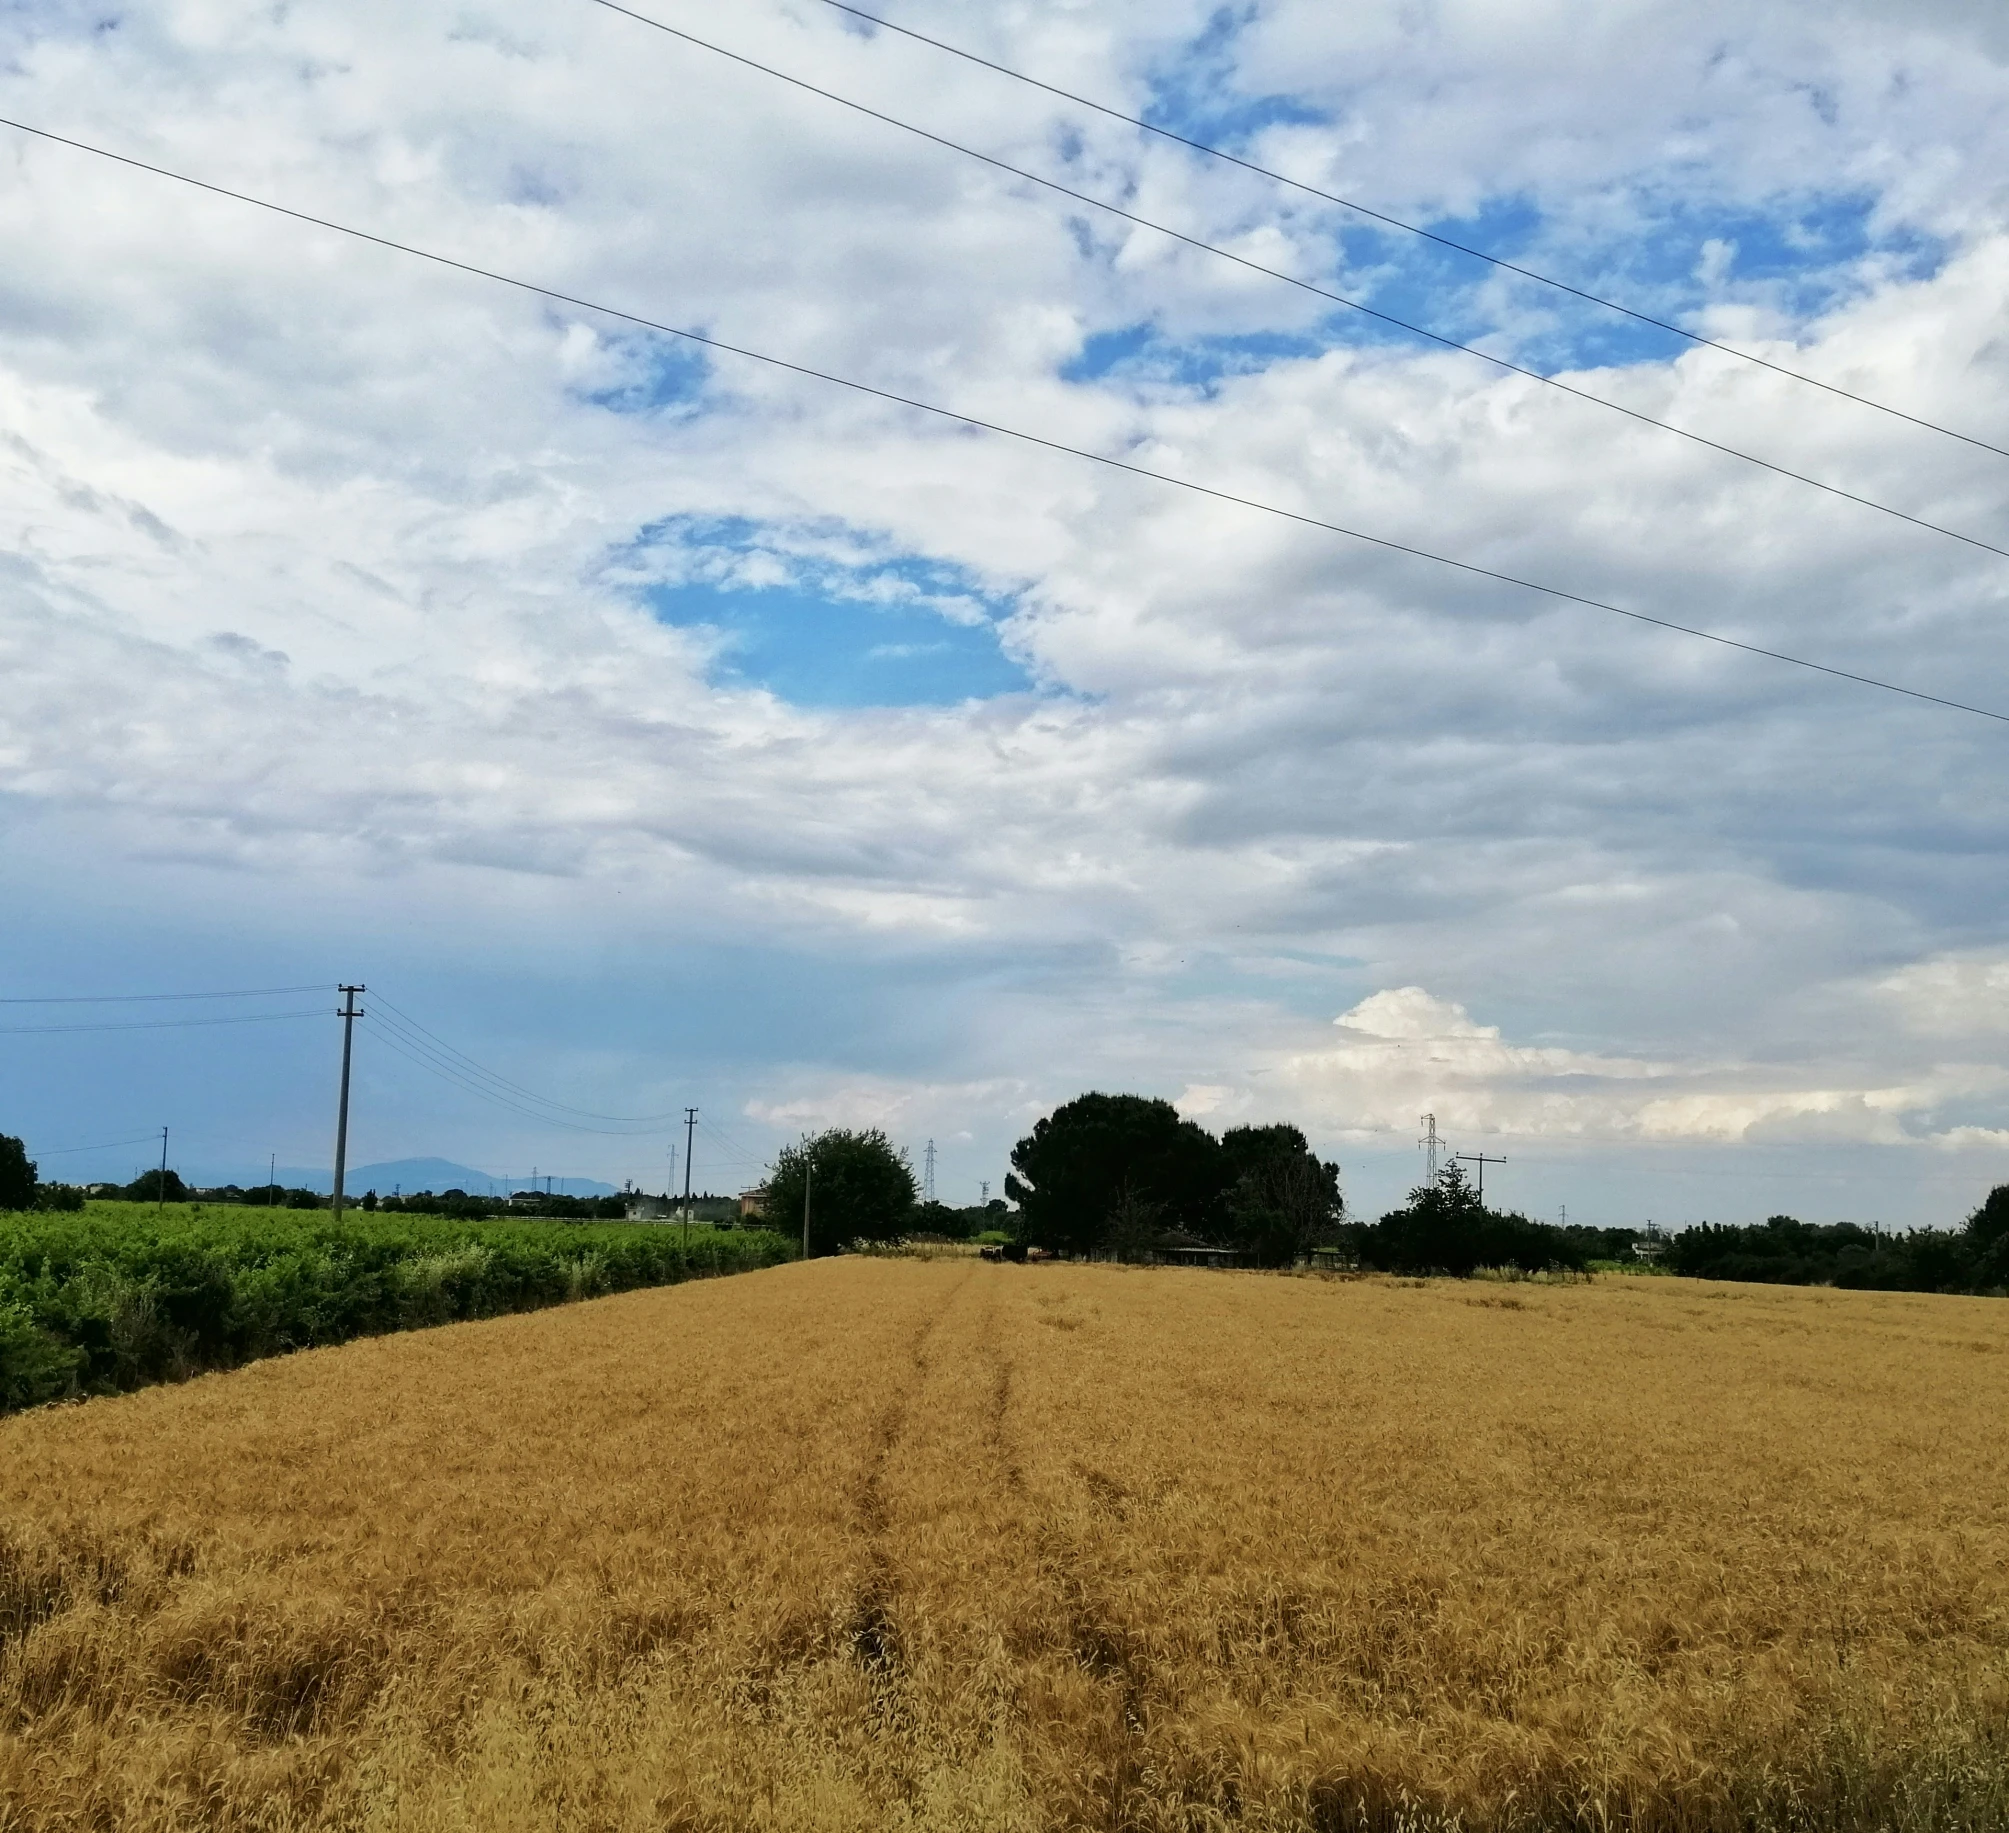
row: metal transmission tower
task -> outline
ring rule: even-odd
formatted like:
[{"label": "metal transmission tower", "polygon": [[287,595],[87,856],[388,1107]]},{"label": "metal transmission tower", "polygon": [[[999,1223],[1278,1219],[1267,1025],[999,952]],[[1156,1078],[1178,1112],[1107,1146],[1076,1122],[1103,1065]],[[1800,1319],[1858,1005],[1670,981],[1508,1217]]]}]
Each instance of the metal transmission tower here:
[{"label": "metal transmission tower", "polygon": [[930,1138],[926,1144],[924,1152],[924,1201],[932,1205],[936,1199],[936,1181],[935,1177],[936,1151],[935,1142]]},{"label": "metal transmission tower", "polygon": [[367,990],[363,985],[340,985],[337,990],[344,995],[345,1003],[338,1015],[344,1020],[343,1042],[332,1194],[332,1220],[339,1223],[343,1209],[353,1027],[354,1019],[364,1015],[355,1005],[355,996]]},{"label": "metal transmission tower", "polygon": [[1444,1143],[1438,1133],[1434,1112],[1421,1117],[1419,1123],[1426,1128],[1426,1136],[1417,1143],[1426,1150],[1427,1182],[1434,1185],[1437,1177],[1440,1150]]}]

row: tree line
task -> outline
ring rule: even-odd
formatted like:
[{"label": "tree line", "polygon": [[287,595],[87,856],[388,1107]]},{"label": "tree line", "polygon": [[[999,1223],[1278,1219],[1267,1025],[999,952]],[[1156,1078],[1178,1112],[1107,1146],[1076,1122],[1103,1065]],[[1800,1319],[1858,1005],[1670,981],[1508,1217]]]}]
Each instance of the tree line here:
[{"label": "tree line", "polygon": [[[910,1162],[881,1129],[829,1129],[781,1149],[766,1182],[766,1226],[800,1240],[806,1212],[811,1255],[918,1236],[994,1239],[1061,1254],[1140,1261],[1211,1248],[1254,1266],[1283,1267],[1320,1253],[1348,1266],[1399,1273],[1467,1276],[1481,1268],[1574,1272],[1632,1257],[1641,1229],[1552,1225],[1486,1206],[1457,1164],[1411,1191],[1405,1205],[1369,1222],[1348,1214],[1336,1165],[1319,1159],[1297,1127],[1281,1124],[1236,1126],[1216,1136],[1161,1099],[1090,1092],[1058,1107],[1013,1147],[1003,1201],[960,1208],[921,1201]],[[1812,1225],[1781,1214],[1751,1226],[1698,1225],[1666,1238],[1660,1264],[1671,1273],[1705,1278],[1872,1289],[1985,1293],[2009,1290],[2009,1184],[1996,1188],[1959,1229],[1886,1233],[1852,1224]],[[326,1196],[276,1186],[191,1192],[174,1172],[153,1170],[128,1185],[95,1192],[143,1201],[188,1199],[303,1209],[327,1207]],[[40,1185],[21,1141],[0,1134],[0,1209],[78,1209],[86,1194],[76,1186]],[[355,1206],[363,1211],[424,1213],[473,1220],[527,1212],[521,1205],[455,1190],[379,1200],[369,1192]],[[535,1212],[548,1219],[607,1220],[623,1214],[621,1198],[539,1197]]]}]

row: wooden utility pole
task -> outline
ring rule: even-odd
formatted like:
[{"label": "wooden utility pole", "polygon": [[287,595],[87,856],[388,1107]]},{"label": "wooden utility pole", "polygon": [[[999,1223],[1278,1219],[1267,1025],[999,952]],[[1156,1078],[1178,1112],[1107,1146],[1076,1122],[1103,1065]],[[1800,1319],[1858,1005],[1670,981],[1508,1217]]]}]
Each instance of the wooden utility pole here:
[{"label": "wooden utility pole", "polygon": [[810,1257],[810,1236],[811,1202],[813,1183],[813,1160],[805,1158],[805,1186],[803,1216],[802,1256],[805,1261]]},{"label": "wooden utility pole", "polygon": [[699,1110],[695,1107],[686,1107],[687,1135],[684,1158],[685,1181],[683,1207],[683,1243],[688,1248],[691,1193],[691,1149],[694,1136],[695,1120]]},{"label": "wooden utility pole", "polygon": [[1487,1164],[1502,1164],[1507,1162],[1504,1157],[1490,1157],[1482,1152],[1478,1154],[1453,1154],[1455,1161],[1474,1163],[1478,1168],[1476,1195],[1483,1208],[1483,1187],[1484,1169]]},{"label": "wooden utility pole", "polygon": [[356,1018],[365,1015],[355,1006],[355,996],[367,990],[363,985],[340,985],[337,990],[344,995],[345,1004],[338,1014],[344,1021],[343,1044],[338,1107],[338,1120],[332,1190],[332,1220],[339,1223],[343,1209],[352,1048],[353,1023]]}]

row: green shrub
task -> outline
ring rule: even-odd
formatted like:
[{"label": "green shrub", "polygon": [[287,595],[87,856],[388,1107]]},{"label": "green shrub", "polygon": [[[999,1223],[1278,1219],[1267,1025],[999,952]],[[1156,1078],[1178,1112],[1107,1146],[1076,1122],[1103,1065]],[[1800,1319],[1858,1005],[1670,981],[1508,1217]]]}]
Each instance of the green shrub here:
[{"label": "green shrub", "polygon": [[703,1231],[684,1243],[681,1230],[629,1225],[350,1213],[337,1225],[329,1212],[230,1205],[191,1210],[98,1201],[77,1212],[30,1212],[0,1220],[0,1411],[77,1393],[115,1392],[291,1350],[420,1326],[519,1311],[591,1296],[771,1265],[790,1257],[790,1243],[764,1230]]}]

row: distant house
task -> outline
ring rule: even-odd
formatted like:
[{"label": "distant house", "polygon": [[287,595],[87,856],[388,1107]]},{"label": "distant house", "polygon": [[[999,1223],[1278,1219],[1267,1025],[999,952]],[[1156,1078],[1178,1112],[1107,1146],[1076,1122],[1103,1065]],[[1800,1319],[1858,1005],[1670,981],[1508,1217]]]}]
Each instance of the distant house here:
[{"label": "distant house", "polygon": [[631,1192],[626,1196],[624,1204],[624,1216],[627,1221],[663,1221],[672,1214],[673,1206],[667,1197],[648,1196],[637,1192]]},{"label": "distant house", "polygon": [[738,1193],[738,1213],[742,1220],[765,1218],[769,1193],[767,1186],[758,1186]]},{"label": "distant house", "polygon": [[1157,1264],[1232,1268],[1242,1265],[1242,1255],[1236,1250],[1188,1241],[1161,1241],[1154,1247],[1153,1256]]}]

